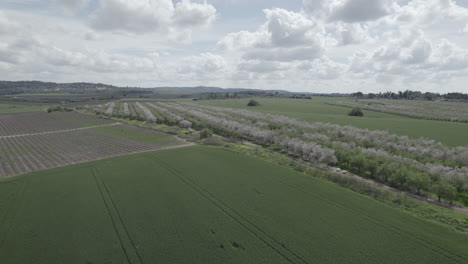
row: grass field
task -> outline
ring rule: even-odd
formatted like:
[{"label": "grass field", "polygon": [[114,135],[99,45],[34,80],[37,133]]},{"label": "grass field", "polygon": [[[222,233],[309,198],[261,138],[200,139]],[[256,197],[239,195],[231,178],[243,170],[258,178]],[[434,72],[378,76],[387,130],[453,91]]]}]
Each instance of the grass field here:
[{"label": "grass field", "polygon": [[222,149],[198,146],[144,153],[69,166],[0,180],[0,263],[221,263],[468,263],[468,237],[393,209],[381,203],[326,182],[304,175],[283,167]]},{"label": "grass field", "polygon": [[365,117],[351,117],[347,115],[350,108],[324,104],[325,102],[342,101],[347,99],[342,97],[335,98],[331,97],[315,97],[311,100],[301,99],[271,98],[256,98],[261,104],[261,106],[255,107],[247,107],[248,99],[210,100],[202,100],[196,102],[201,104],[225,107],[246,109],[284,115],[315,122],[325,122],[343,125],[350,125],[362,128],[367,128],[373,130],[387,130],[392,133],[409,136],[415,138],[424,137],[431,138],[451,146],[468,145],[468,124],[444,121],[424,120],[385,113],[365,110]]},{"label": "grass field", "polygon": [[47,107],[40,105],[23,105],[7,103],[0,103],[0,114],[5,113],[15,113],[26,112],[30,112],[45,111],[43,110]]}]

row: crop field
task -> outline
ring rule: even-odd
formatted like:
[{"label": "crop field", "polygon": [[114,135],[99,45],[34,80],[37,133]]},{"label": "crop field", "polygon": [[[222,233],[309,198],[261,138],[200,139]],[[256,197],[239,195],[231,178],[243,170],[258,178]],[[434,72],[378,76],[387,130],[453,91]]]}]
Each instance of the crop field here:
[{"label": "crop field", "polygon": [[159,133],[153,130],[140,128],[75,113],[59,113],[49,114],[41,112],[32,113],[0,114],[0,177],[7,177],[45,169],[57,167],[88,161],[121,155],[153,150],[179,144],[181,143],[171,136]]},{"label": "crop field", "polygon": [[374,130],[386,130],[395,134],[417,138],[423,137],[436,140],[451,146],[464,146],[468,145],[468,124],[464,123],[429,120],[418,119],[387,113],[375,111],[365,110],[365,116],[360,118],[352,117],[346,115],[351,108],[347,107],[327,104],[339,101],[348,102],[352,102],[352,99],[328,97],[313,97],[313,100],[277,98],[255,98],[262,104],[257,107],[247,107],[248,99],[208,100],[202,100],[195,102],[198,104],[242,109],[266,113],[279,114],[311,122],[321,122],[342,125],[347,125]]},{"label": "crop field", "polygon": [[35,112],[45,110],[43,109],[47,107],[43,104],[39,103],[25,102],[21,102],[15,101],[10,98],[0,97],[0,114],[5,113],[12,113],[31,112]]},{"label": "crop field", "polygon": [[433,140],[425,139],[413,139],[406,136],[400,136],[383,131],[374,131],[348,126],[343,126],[318,122],[308,122],[282,115],[231,108],[210,106],[184,102],[146,102],[129,103],[131,107],[137,106],[144,113],[139,118],[150,123],[163,122],[170,124],[176,124],[184,128],[193,127],[199,130],[208,129],[227,138],[250,141],[260,145],[272,147],[286,154],[292,155],[317,166],[335,166],[349,170],[362,177],[369,178],[387,185],[405,190],[418,195],[425,194],[436,195],[440,199],[468,204],[468,147],[452,147]]},{"label": "crop field", "polygon": [[433,101],[411,100],[403,100],[373,99],[375,100],[367,99],[365,100],[345,101],[329,102],[332,104],[349,107],[362,107],[360,108],[383,112],[399,114],[411,117],[434,120],[440,120],[462,122],[468,122],[468,103],[464,102]]},{"label": "crop field", "polygon": [[218,148],[196,146],[192,147],[143,153],[80,164],[0,180],[0,256],[3,263],[156,263],[291,263],[468,263],[468,237],[393,209],[385,205],[337,186],[277,165]]}]

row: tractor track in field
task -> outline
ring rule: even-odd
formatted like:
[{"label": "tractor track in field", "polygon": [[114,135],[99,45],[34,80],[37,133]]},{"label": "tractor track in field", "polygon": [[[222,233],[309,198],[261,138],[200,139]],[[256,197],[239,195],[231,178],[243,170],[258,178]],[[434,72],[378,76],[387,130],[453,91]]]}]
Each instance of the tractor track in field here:
[{"label": "tractor track in field", "polygon": [[119,240],[120,245],[128,263],[131,264],[143,264],[141,257],[124,223],[119,211],[105,182],[99,172],[98,169],[93,167],[90,170],[96,183],[96,184],[113,226],[113,228]]},{"label": "tractor track in field", "polygon": [[163,167],[206,199],[247,230],[251,233],[258,239],[287,261],[294,264],[299,263],[308,264],[308,262],[300,256],[288,248],[265,231],[247,219],[232,208],[220,200],[214,195],[182,174],[159,159],[154,157],[152,161]]},{"label": "tractor track in field", "polygon": [[[279,177],[274,177],[274,179],[284,185],[294,189],[307,195],[323,201],[341,210],[347,211],[351,214],[359,215],[366,219],[375,225],[380,227],[390,232],[398,235],[402,238],[408,241],[413,241],[418,243],[422,246],[427,248],[438,252],[442,255],[449,259],[459,263],[465,263],[464,257],[433,244],[432,244],[423,238],[419,236],[411,236],[402,231],[398,226],[394,225],[386,225],[382,224],[380,220],[371,214],[365,212],[361,210],[353,210],[335,201],[334,201],[323,195],[319,195],[304,189],[302,186],[296,184],[292,184]],[[463,261],[459,261],[460,258]]]}]

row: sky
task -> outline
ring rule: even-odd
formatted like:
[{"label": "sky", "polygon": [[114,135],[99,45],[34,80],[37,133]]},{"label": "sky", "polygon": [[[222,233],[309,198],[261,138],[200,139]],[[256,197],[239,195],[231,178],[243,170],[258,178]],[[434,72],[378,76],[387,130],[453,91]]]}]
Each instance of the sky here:
[{"label": "sky", "polygon": [[230,88],[282,89],[291,91],[325,93],[376,92],[414,90],[444,93],[449,92],[468,92],[468,0],[171,0],[1,0],[0,5],[0,80],[35,80],[59,82],[97,82],[122,86],[154,87],[163,86],[214,86]]}]

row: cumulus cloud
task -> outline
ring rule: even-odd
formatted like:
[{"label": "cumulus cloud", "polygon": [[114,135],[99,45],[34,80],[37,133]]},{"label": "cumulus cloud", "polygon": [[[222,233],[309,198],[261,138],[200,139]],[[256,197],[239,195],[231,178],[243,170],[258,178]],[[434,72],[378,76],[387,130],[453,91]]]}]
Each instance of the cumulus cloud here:
[{"label": "cumulus cloud", "polygon": [[[190,34],[190,29],[196,27],[205,26],[213,22],[216,17],[216,10],[212,5],[205,3],[193,3],[189,0],[184,0],[174,5],[171,0],[141,0],[137,1],[131,0],[101,0],[99,8],[90,15],[90,26],[96,30],[102,30],[122,32],[140,34],[153,32],[164,33],[170,33],[174,31],[177,33]],[[180,39],[180,36],[175,37]]]},{"label": "cumulus cloud", "polygon": [[216,9],[212,5],[208,5],[206,2],[202,4],[197,3],[193,3],[188,0],[182,0],[182,2],[177,3],[175,9],[173,17],[174,22],[177,26],[185,28],[206,26],[214,21],[216,17]]},{"label": "cumulus cloud", "polygon": [[342,21],[350,23],[368,21],[375,20],[388,15],[392,13],[395,9],[397,5],[396,5],[394,0],[348,0],[340,4],[335,5],[331,12],[329,19],[334,20]]},{"label": "cumulus cloud", "polygon": [[260,31],[252,32],[246,31],[242,31],[228,34],[217,43],[217,47],[222,50],[231,50],[243,49],[257,46],[268,42],[270,38],[270,36],[266,30],[262,30]]},{"label": "cumulus cloud", "polygon": [[310,79],[333,80],[340,78],[348,70],[348,66],[344,64],[338,63],[332,60],[325,56],[324,58],[310,62],[304,65],[300,65],[299,67],[306,70],[306,74],[305,78]]},{"label": "cumulus cloud", "polygon": [[67,11],[74,12],[88,4],[89,0],[54,0],[59,4],[64,7]]},{"label": "cumulus cloud", "polygon": [[5,34],[11,33],[15,31],[18,27],[18,26],[15,22],[11,21],[0,9],[0,35]]},{"label": "cumulus cloud", "polygon": [[279,47],[271,48],[263,48],[253,49],[248,51],[244,54],[243,59],[250,60],[278,61],[283,62],[294,61],[313,60],[321,56],[324,52],[323,46],[315,45],[317,46],[305,47],[301,47],[283,48]]},{"label": "cumulus cloud", "polygon": [[344,23],[339,23],[337,26],[338,37],[340,45],[344,45],[357,44],[362,43],[372,39],[368,31],[368,26],[359,24],[359,23],[348,24]]},{"label": "cumulus cloud", "polygon": [[278,71],[287,69],[287,66],[283,65],[282,63],[271,61],[259,61],[252,60],[248,61],[244,61],[238,64],[237,68],[241,71],[250,72],[262,73]]},{"label": "cumulus cloud", "polygon": [[215,54],[209,53],[203,53],[197,56],[191,56],[183,59],[177,70],[179,73],[186,74],[195,74],[199,76],[206,75],[210,75],[222,72],[226,67],[226,62],[223,57]]},{"label": "cumulus cloud", "polygon": [[460,19],[468,17],[468,9],[457,5],[455,1],[451,0],[412,0],[407,4],[400,7],[394,13],[391,19],[395,22],[408,23],[413,23],[428,24],[432,23],[437,20],[444,19]]},{"label": "cumulus cloud", "polygon": [[341,21],[349,23],[362,22],[375,20],[393,13],[398,6],[394,0],[303,0],[304,10],[308,13],[314,16],[318,16],[329,21]]},{"label": "cumulus cloud", "polygon": [[468,51],[445,39],[435,43],[427,38],[423,32],[411,30],[413,31],[404,32],[401,37],[395,39],[371,52],[361,51],[354,54],[350,61],[350,71],[363,78],[373,78],[379,82],[392,82],[396,79],[400,79],[406,82],[420,82],[432,76],[433,77],[445,72],[444,77],[455,76],[468,69]]},{"label": "cumulus cloud", "polygon": [[293,12],[286,10],[277,8],[264,10],[267,22],[254,32],[249,32],[243,31],[229,34],[218,42],[218,47],[229,49],[238,49],[244,51],[243,60],[277,61],[284,62],[293,61],[312,60],[321,56],[324,52],[327,40],[323,27],[315,21],[305,16],[301,13]]}]

